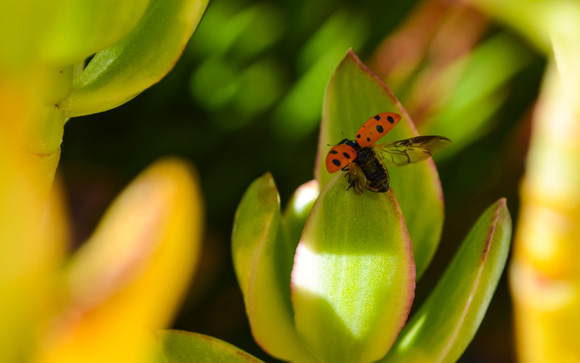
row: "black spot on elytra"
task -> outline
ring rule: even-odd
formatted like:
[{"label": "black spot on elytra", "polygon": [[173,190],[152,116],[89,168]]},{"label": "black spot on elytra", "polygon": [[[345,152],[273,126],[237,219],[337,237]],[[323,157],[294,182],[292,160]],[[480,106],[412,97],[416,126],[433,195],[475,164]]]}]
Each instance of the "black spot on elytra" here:
[{"label": "black spot on elytra", "polygon": [[332,154],[336,154],[339,153],[335,150],[330,150],[330,153]]},{"label": "black spot on elytra", "polygon": [[375,120],[379,121],[381,118],[379,115],[377,115],[373,118],[375,118]]},{"label": "black spot on elytra", "polygon": [[368,137],[367,136],[367,141],[370,142],[372,140]]},{"label": "black spot on elytra", "polygon": [[382,126],[381,125],[377,125],[376,128],[376,129],[379,133],[383,133],[384,130]]},{"label": "black spot on elytra", "polygon": [[388,116],[387,119],[392,125],[394,122],[394,118],[392,116]]},{"label": "black spot on elytra", "polygon": [[337,166],[341,166],[341,162],[337,159],[333,159],[332,162],[333,164]]},{"label": "black spot on elytra", "polygon": [[344,152],[343,151],[343,156],[348,159],[350,159],[350,155],[348,153]]},{"label": "black spot on elytra", "polygon": [[356,137],[359,138],[362,136],[359,134],[358,133]]}]

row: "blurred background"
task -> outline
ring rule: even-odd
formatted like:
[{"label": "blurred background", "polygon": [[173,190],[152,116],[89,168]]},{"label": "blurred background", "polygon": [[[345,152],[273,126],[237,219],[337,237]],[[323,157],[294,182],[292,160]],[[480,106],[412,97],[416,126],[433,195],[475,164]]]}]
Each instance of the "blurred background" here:
[{"label": "blurred background", "polygon": [[[436,159],[445,196],[446,217],[441,244],[429,270],[417,284],[415,307],[427,296],[462,240],[481,212],[500,197],[506,197],[514,222],[518,216],[518,188],[523,172],[530,131],[531,112],[537,97],[545,65],[544,56],[516,32],[490,18],[484,13],[465,2],[436,0],[402,2],[371,0],[268,1],[262,0],[214,0],[209,6],[200,26],[172,73],[129,103],[107,112],[73,119],[66,125],[59,170],[67,190],[76,246],[89,237],[109,203],[142,170],[159,157],[170,154],[183,156],[193,162],[199,170],[206,206],[207,218],[201,263],[174,327],[218,337],[267,361],[276,361],[258,348],[251,336],[242,298],[231,264],[230,238],[235,210],[248,184],[269,170],[273,173],[284,205],[297,187],[312,179],[324,91],[329,77],[349,48],[353,48],[363,61],[386,82],[410,114],[421,134],[439,134],[451,138],[455,144]],[[510,296],[504,276],[479,331],[460,362],[512,362],[515,356]]]}]

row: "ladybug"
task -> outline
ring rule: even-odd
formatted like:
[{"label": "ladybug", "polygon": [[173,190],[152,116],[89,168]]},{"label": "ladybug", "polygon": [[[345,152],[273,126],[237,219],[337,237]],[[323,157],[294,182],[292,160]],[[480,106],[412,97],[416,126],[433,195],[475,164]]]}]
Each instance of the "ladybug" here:
[{"label": "ladybug", "polygon": [[393,166],[402,166],[425,160],[451,144],[451,140],[441,136],[420,136],[385,144],[374,144],[397,124],[401,118],[400,114],[385,112],[373,116],[361,126],[356,135],[356,140],[344,139],[330,149],[326,158],[326,166],[329,173],[333,173],[339,170],[347,171],[348,182],[357,195],[362,195],[365,188],[374,192],[383,193],[389,191],[389,175],[386,165]]}]

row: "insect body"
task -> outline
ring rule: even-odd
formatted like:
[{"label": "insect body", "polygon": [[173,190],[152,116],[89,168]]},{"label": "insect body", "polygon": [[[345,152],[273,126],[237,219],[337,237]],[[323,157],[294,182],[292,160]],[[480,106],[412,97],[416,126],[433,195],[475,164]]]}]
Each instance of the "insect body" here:
[{"label": "insect body", "polygon": [[327,155],[326,162],[327,170],[331,173],[341,170],[347,171],[348,182],[357,195],[361,195],[365,188],[374,192],[387,192],[389,188],[389,175],[386,166],[401,166],[425,160],[449,145],[452,141],[447,138],[439,136],[420,136],[382,145],[374,144],[400,121],[401,116],[395,113],[381,113],[371,118],[359,129],[355,140],[344,139],[332,148]]},{"label": "insect body", "polygon": [[355,191],[360,190],[362,195],[362,186],[374,192],[387,192],[389,188],[389,173],[372,147],[366,147],[361,149],[356,160],[356,164],[361,170],[365,178],[367,183],[359,186],[358,183],[362,183],[364,180],[362,177],[352,173],[349,173],[349,178],[351,174],[358,179],[349,181],[352,187],[353,186]]}]

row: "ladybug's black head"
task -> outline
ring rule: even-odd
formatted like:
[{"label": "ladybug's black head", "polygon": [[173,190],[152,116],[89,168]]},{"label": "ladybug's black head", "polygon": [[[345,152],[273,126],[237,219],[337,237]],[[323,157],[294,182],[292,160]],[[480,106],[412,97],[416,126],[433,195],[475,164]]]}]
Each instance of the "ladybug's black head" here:
[{"label": "ladybug's black head", "polygon": [[354,140],[350,140],[345,138],[338,143],[341,144],[345,144],[353,148],[357,153],[361,149],[360,145],[355,141]]}]

